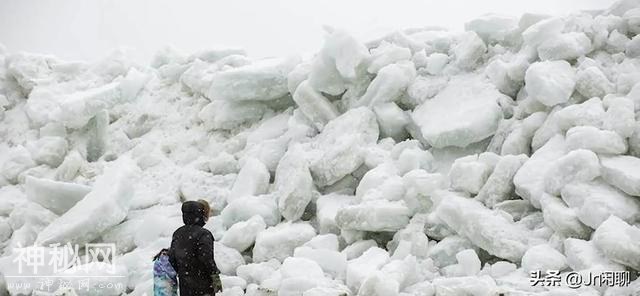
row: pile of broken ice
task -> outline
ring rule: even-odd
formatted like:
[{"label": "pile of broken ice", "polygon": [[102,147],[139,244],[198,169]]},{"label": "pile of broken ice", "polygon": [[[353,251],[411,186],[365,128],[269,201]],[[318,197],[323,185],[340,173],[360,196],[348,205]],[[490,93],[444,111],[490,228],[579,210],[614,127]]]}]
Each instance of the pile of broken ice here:
[{"label": "pile of broken ice", "polygon": [[[625,288],[587,287],[579,288],[530,286],[531,270],[594,273],[609,271],[640,271],[640,120],[640,34],[640,1],[624,0],[603,11],[577,13],[562,17],[526,14],[518,18],[490,15],[469,21],[463,34],[430,28],[403,30],[364,44],[343,31],[329,29],[322,49],[308,61],[297,57],[250,60],[241,49],[208,50],[185,56],[169,48],[159,52],[148,67],[135,64],[118,52],[95,64],[67,62],[48,56],[0,51],[0,271],[7,275],[16,273],[15,253],[28,245],[117,243],[117,271],[125,285],[100,294],[149,295],[152,285],[151,257],[160,249],[169,245],[172,232],[181,225],[180,201],[206,199],[212,204],[213,216],[206,226],[216,237],[215,253],[226,295],[405,295],[616,295],[627,295],[640,288],[640,280]],[[30,278],[5,278],[9,284]],[[74,270],[61,272],[61,276],[74,275]]]}]

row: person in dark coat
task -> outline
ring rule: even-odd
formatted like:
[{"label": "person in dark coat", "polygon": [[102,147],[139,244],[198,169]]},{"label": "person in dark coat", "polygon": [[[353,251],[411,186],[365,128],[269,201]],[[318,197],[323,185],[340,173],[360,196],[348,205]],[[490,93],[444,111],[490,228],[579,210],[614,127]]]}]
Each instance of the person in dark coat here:
[{"label": "person in dark coat", "polygon": [[169,252],[169,261],[176,271],[178,275],[178,281],[180,296],[213,296],[219,289],[219,283],[218,278],[219,271],[214,260],[214,239],[212,233],[203,227],[208,219],[208,213],[205,213],[205,204],[195,201],[187,201],[182,204],[183,222],[186,224],[177,229],[173,234],[171,245]]}]

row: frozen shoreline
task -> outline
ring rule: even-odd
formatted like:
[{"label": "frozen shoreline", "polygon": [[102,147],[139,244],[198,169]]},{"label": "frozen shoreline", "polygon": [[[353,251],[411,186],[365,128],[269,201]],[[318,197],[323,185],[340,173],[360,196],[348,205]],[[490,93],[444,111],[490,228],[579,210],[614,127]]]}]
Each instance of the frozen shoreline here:
[{"label": "frozen shoreline", "polygon": [[[640,269],[640,124],[636,119],[640,96],[640,2],[626,0],[600,13],[581,13],[560,17],[525,14],[520,19],[493,15],[470,21],[462,33],[428,29],[400,31],[365,44],[341,30],[328,29],[324,46],[310,60],[295,56],[252,60],[240,49],[214,49],[185,55],[168,48],[158,52],[149,66],[137,65],[118,51],[95,64],[62,61],[52,56],[0,52],[0,268],[12,294],[28,292],[21,283],[37,289],[38,275],[70,278],[94,277],[92,288],[97,295],[150,294],[152,285],[152,256],[168,244],[173,231],[182,224],[179,202],[204,198],[210,202],[213,216],[206,226],[216,237],[216,261],[223,274],[224,295],[497,295],[501,293],[529,293],[535,295],[629,295],[640,288],[635,276]],[[44,269],[30,275],[18,270],[14,260],[23,246],[37,245],[48,253],[53,244],[113,243],[118,254],[113,273],[104,274],[105,263],[94,262],[66,271]],[[576,274],[584,277],[626,271],[632,273],[630,287],[569,287],[567,278]],[[546,277],[558,270],[559,287],[531,286],[531,276],[540,270]],[[116,276],[118,285],[97,289]],[[76,288],[78,295],[92,295]]]}]

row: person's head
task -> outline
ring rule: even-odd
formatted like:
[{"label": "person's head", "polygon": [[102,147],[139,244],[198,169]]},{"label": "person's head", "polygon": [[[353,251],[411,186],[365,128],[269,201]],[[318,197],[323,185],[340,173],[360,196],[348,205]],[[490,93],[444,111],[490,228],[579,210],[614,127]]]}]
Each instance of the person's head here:
[{"label": "person's head", "polygon": [[203,226],[206,222],[208,214],[205,210],[205,206],[203,203],[196,201],[187,201],[183,203],[181,208],[183,216],[183,222],[187,225],[198,225]]},{"label": "person's head", "polygon": [[163,249],[153,257],[152,261],[156,261],[157,260],[163,255],[167,255],[169,250],[167,249]]},{"label": "person's head", "polygon": [[210,207],[209,203],[205,200],[203,199],[199,199],[198,202],[199,202],[204,206],[205,222],[209,220],[208,219],[210,215]]}]

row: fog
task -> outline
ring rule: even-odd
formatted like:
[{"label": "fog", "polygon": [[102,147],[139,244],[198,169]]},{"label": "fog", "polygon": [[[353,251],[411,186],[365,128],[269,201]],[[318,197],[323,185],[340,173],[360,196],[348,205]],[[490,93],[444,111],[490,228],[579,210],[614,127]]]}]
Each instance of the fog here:
[{"label": "fog", "polygon": [[323,24],[345,29],[362,39],[371,38],[398,28],[417,27],[435,25],[462,31],[465,21],[489,12],[518,16],[525,12],[564,14],[578,10],[603,9],[612,4],[614,0],[538,0],[534,1],[500,0],[467,1],[463,0],[398,0],[394,1],[374,0],[356,0],[352,1],[336,0],[309,1],[293,0],[238,0],[228,1],[188,0],[180,1],[158,0],[128,0],[124,1],[104,0],[89,1],[85,0],[0,0],[0,42],[11,51],[26,51],[53,54],[70,60],[94,60],[117,48],[127,48],[139,62],[147,62],[152,54],[160,48],[170,45],[186,53],[209,47],[220,46],[243,47],[254,57],[313,52],[321,45],[323,36]]}]

